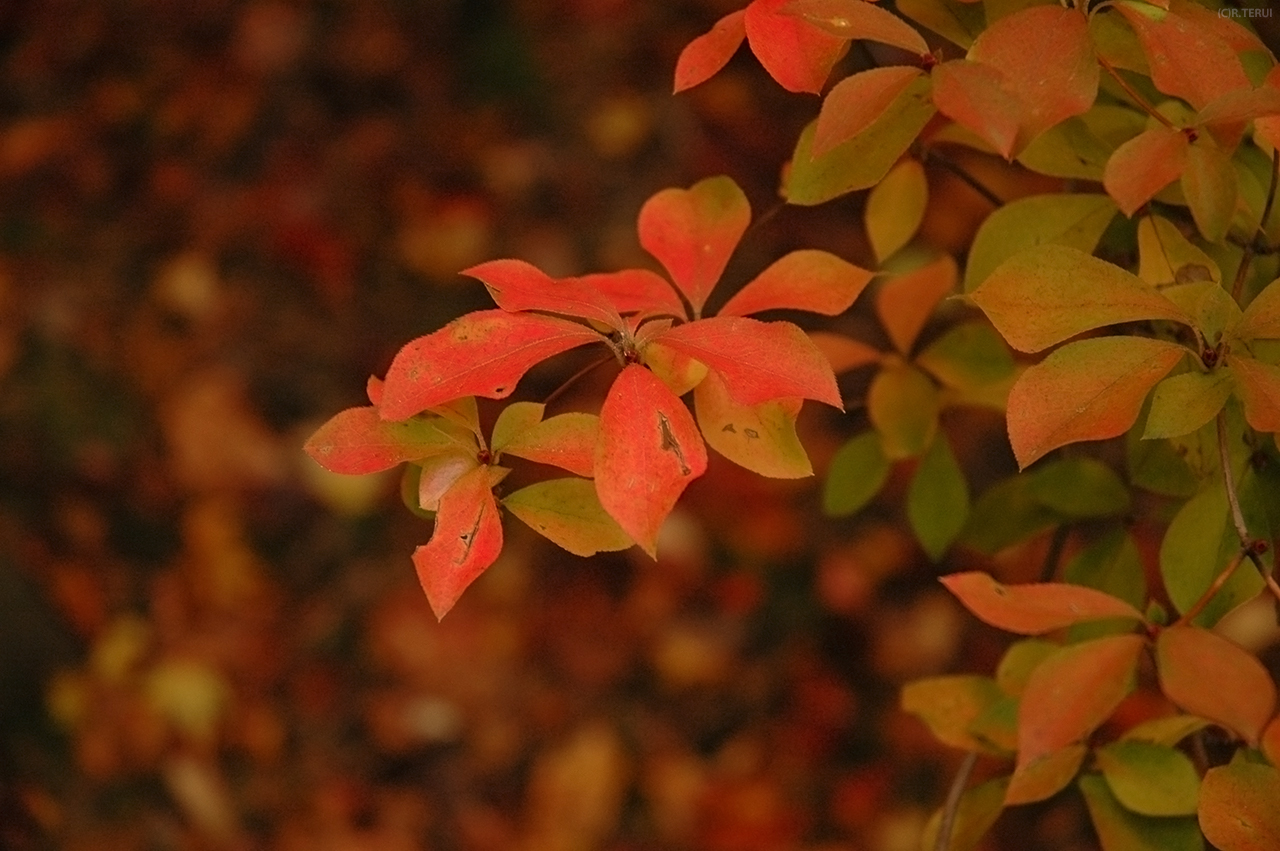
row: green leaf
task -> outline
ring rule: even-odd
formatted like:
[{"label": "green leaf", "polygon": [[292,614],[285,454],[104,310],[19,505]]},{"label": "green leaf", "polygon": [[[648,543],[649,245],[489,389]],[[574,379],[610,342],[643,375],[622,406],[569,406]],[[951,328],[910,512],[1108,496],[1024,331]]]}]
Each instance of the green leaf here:
[{"label": "green leaf", "polygon": [[888,476],[890,464],[883,451],[880,438],[875,432],[869,431],[850,439],[833,456],[827,475],[823,496],[824,512],[832,516],[843,516],[855,513],[868,503],[880,490]]},{"label": "green leaf", "polygon": [[1117,800],[1103,777],[1095,774],[1084,774],[1078,781],[1078,786],[1083,795],[1103,851],[1204,851],[1204,843],[1195,819],[1191,817],[1158,817],[1144,816],[1125,809]]},{"label": "green leaf", "polygon": [[783,194],[790,203],[801,205],[815,205],[855,190],[867,188],[879,182],[907,149],[935,112],[929,93],[930,83],[927,77],[921,76],[908,85],[886,110],[861,133],[815,158],[811,153],[816,121],[802,131],[783,183]]},{"label": "green leaf", "polygon": [[983,223],[974,238],[969,251],[964,280],[965,291],[972,291],[980,284],[1003,262],[1023,251],[1044,244],[1056,244],[1091,253],[1118,210],[1108,196],[1101,194],[1050,194],[1021,198],[995,210]]},{"label": "green leaf", "polygon": [[1225,238],[1235,212],[1238,193],[1237,175],[1229,154],[1217,146],[1208,133],[1203,135],[1187,148],[1186,165],[1181,176],[1181,187],[1200,233],[1210,242],[1220,242]]},{"label": "green leaf", "polygon": [[601,506],[593,482],[582,478],[559,478],[536,483],[515,491],[503,498],[502,505],[537,532],[571,553],[586,557],[602,551],[618,551],[632,547],[633,541]]},{"label": "green leaf", "polygon": [[1083,116],[1074,116],[1051,128],[1029,143],[1016,159],[1022,165],[1034,172],[1055,177],[1101,182],[1106,163],[1115,147],[1100,137],[1090,124],[1089,117],[1101,108],[1096,106]]},{"label": "green leaf", "polygon": [[1179,436],[1197,430],[1215,417],[1231,394],[1233,387],[1232,375],[1229,369],[1216,369],[1208,373],[1193,371],[1166,378],[1157,384],[1152,395],[1150,410],[1143,435],[1143,440]]},{"label": "green leaf", "polygon": [[898,361],[886,363],[874,379],[868,391],[867,400],[869,418],[882,439],[885,457],[896,460],[920,455],[934,439],[937,429],[940,404],[936,385],[924,373],[907,363]]},{"label": "green leaf", "polygon": [[[1229,507],[1220,476],[1206,483],[1203,490],[1186,502],[1173,518],[1162,540],[1159,557],[1162,578],[1170,600],[1180,613],[1190,610],[1239,548],[1239,540],[1229,518]],[[1238,569],[1193,621],[1198,624],[1211,626],[1230,610],[1256,596],[1265,584],[1255,570]]]},{"label": "green leaf", "polygon": [[902,710],[920,718],[940,742],[965,750],[989,750],[984,742],[973,737],[968,731],[969,724],[988,707],[1003,696],[991,678],[975,675],[947,675],[917,680],[906,684],[902,689],[900,703]]},{"label": "green leaf", "polygon": [[989,324],[983,321],[964,322],[949,329],[920,352],[914,360],[946,386],[964,391],[971,391],[1005,380],[1013,374],[1014,368],[1013,358],[1004,342]]},{"label": "green leaf", "polygon": [[505,407],[499,414],[493,426],[490,441],[490,447],[494,453],[501,453],[518,436],[541,423],[545,408],[544,404],[532,402],[515,402]]},{"label": "green leaf", "polygon": [[1120,323],[1164,319],[1192,325],[1194,321],[1186,312],[1136,276],[1074,248],[1049,244],[1021,252],[999,266],[970,296],[1014,348],[1027,352],[1037,352],[1085,331]]},{"label": "green leaf", "polygon": [[1200,281],[1170,286],[1163,289],[1164,295],[1193,317],[1194,324],[1211,346],[1234,329],[1242,315],[1238,305],[1219,283],[1211,281]]},{"label": "green leaf", "polygon": [[876,260],[882,263],[910,241],[920,226],[928,201],[928,186],[923,166],[918,160],[907,158],[899,162],[869,193],[864,210],[864,221]]},{"label": "green leaf", "polygon": [[1130,508],[1129,490],[1111,468],[1096,459],[1085,457],[1060,458],[1038,468],[1032,478],[1032,492],[1039,501],[1065,518],[1077,519],[1125,514]]},{"label": "green leaf", "polygon": [[1149,400],[1135,427],[1126,434],[1126,460],[1129,478],[1132,485],[1158,494],[1186,499],[1195,494],[1199,487],[1199,479],[1182,453],[1168,440],[1145,440],[1141,438],[1150,405]]},{"label": "green leaf", "polygon": [[702,433],[709,446],[736,464],[764,476],[775,478],[798,478],[812,475],[812,467],[795,430],[795,422],[802,405],[801,399],[780,399],[749,406],[741,405],[732,399],[717,373],[711,373],[694,390],[695,413]]},{"label": "green leaf", "polygon": [[1188,350],[1156,339],[1133,337],[1105,337],[1074,341],[1052,352],[1046,359],[1024,371],[1009,392],[1007,422],[1011,444],[1020,468],[1025,468],[1051,450],[1077,441],[1106,439],[1122,434],[1132,426],[1150,389],[1173,368]]},{"label": "green leaf", "polygon": [[1177,744],[1187,737],[1209,726],[1211,722],[1193,715],[1177,714],[1147,720],[1127,729],[1121,736],[1121,740],[1135,740],[1153,743],[1171,747]]},{"label": "green leaf", "polygon": [[899,12],[962,48],[969,48],[980,33],[985,29],[986,21],[980,4],[960,2],[956,0],[900,0],[895,5]]},{"label": "green leaf", "polygon": [[1117,801],[1128,810],[1147,816],[1179,816],[1195,814],[1200,783],[1195,767],[1187,756],[1175,748],[1138,740],[1120,740],[1095,750],[1095,760]]},{"label": "green leaf", "polygon": [[1155,656],[1162,692],[1183,710],[1221,725],[1254,746],[1258,744],[1264,728],[1276,710],[1277,688],[1270,675],[1258,658],[1222,636],[1203,628],[1189,625],[1175,625],[1161,631],[1156,641]]},{"label": "green leaf", "polygon": [[1122,600],[1140,610],[1148,598],[1146,580],[1142,560],[1133,537],[1117,525],[1074,556],[1063,570],[1064,581],[1096,589]]},{"label": "green leaf", "polygon": [[965,544],[983,553],[994,554],[1058,524],[1061,520],[1056,513],[1050,510],[1033,497],[1031,486],[1031,476],[1022,474],[1009,477],[988,488],[974,503],[961,538]]},{"label": "green leaf", "polygon": [[[997,777],[967,789],[962,795],[953,817],[952,828],[947,847],[948,851],[969,851],[977,845],[991,828],[1003,810],[1005,793],[1008,783],[1008,777]],[[942,810],[938,809],[926,823],[921,840],[921,849],[931,849],[935,847],[942,820]]]},{"label": "green leaf", "polygon": [[1223,851],[1270,851],[1280,847],[1280,768],[1238,759],[1227,765],[1213,768],[1206,773],[1201,788],[1199,823],[1206,837]]},{"label": "green leaf", "polygon": [[922,458],[909,487],[906,506],[909,521],[921,546],[933,561],[938,561],[960,532],[967,518],[969,506],[969,493],[967,483],[944,434],[939,434]]}]

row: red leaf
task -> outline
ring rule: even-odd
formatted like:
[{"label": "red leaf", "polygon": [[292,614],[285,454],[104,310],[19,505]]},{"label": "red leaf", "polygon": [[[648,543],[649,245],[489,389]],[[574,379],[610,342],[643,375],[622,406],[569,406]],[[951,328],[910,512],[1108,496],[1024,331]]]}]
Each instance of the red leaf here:
[{"label": "red leaf", "polygon": [[1182,98],[1198,110],[1225,93],[1252,86],[1236,52],[1214,30],[1198,24],[1176,11],[1166,11],[1140,3],[1116,3],[1115,8],[1123,15],[1135,32],[1147,57],[1153,83],[1160,92]]},{"label": "red leaf", "polygon": [[385,420],[402,420],[433,406],[464,396],[503,398],[510,394],[521,377],[535,364],[558,353],[589,343],[603,340],[602,335],[582,325],[558,318],[526,313],[508,313],[500,309],[474,312],[456,320],[440,330],[407,343],[394,358],[385,378],[380,413]]},{"label": "red leaf", "polygon": [[863,0],[791,0],[780,9],[780,13],[798,15],[828,33],[841,39],[856,40],[870,40],[895,46],[920,56],[929,54],[929,48],[922,36],[908,23],[884,9]]},{"label": "red leaf", "polygon": [[998,582],[985,572],[973,571],[944,576],[939,579],[977,618],[992,626],[1022,635],[1037,635],[1083,622],[1116,618],[1143,620],[1142,614],[1127,602],[1092,588],[1064,583],[1042,583],[1007,585]]},{"label": "red leaf", "polygon": [[637,543],[653,557],[656,553],[656,540],[661,525],[688,484],[703,474],[707,463],[706,447],[689,411],[656,376],[639,364],[626,365],[612,386],[600,412],[600,436],[595,455],[595,482],[601,505]]},{"label": "red leaf", "polygon": [[748,407],[782,397],[798,397],[812,399],[842,408],[840,396],[830,364],[805,333],[795,325],[785,322],[767,323],[744,317],[713,317],[675,326],[658,337],[662,343],[699,361],[719,373],[734,400]]},{"label": "red leaf", "polygon": [[[1033,770],[1042,758],[1084,740],[1107,719],[1133,687],[1135,668],[1145,640],[1139,635],[1118,635],[1082,642],[1061,648],[1042,661],[1032,672],[1020,699],[1018,713],[1018,754],[1011,791],[1017,789],[1019,774]],[[1006,802],[1028,802],[1028,798],[1013,791],[1013,797],[1006,796]]]},{"label": "red leaf", "polygon": [[497,506],[491,490],[489,467],[480,466],[463,475],[441,498],[432,536],[429,542],[415,550],[413,559],[421,585],[437,618],[443,618],[473,581],[496,560],[502,548],[503,538]]},{"label": "red leaf", "polygon": [[820,93],[834,63],[845,54],[848,46],[847,40],[833,36],[803,19],[779,11],[791,0],[754,0],[745,10],[745,32],[753,52],[767,72],[784,88],[793,92]]},{"label": "red leaf", "polygon": [[856,136],[881,117],[898,96],[922,73],[918,68],[906,66],[886,66],[856,73],[840,81],[827,93],[819,114],[813,140],[811,153],[815,159],[843,142]]},{"label": "red leaf", "polygon": [[1280,768],[1236,758],[1230,764],[1209,769],[1203,778],[1199,798],[1199,825],[1205,836],[1215,847],[1230,851],[1273,851],[1280,846]]},{"label": "red leaf", "polygon": [[732,297],[717,314],[721,316],[739,316],[772,309],[799,309],[831,316],[846,312],[874,276],[873,272],[860,268],[826,251],[803,249],[791,252],[773,263]]},{"label": "red leaf", "polygon": [[1187,625],[1175,625],[1161,631],[1156,643],[1156,661],[1162,690],[1169,699],[1186,711],[1220,724],[1256,747],[1262,731],[1275,711],[1277,697],[1276,686],[1266,669],[1257,658],[1227,639],[1203,628]]},{"label": "red leaf", "polygon": [[406,461],[414,461],[445,452],[464,450],[474,453],[477,447],[470,435],[441,420],[418,419],[401,422],[389,422],[382,419],[375,407],[358,407],[342,411],[319,428],[306,442],[304,449],[318,464],[333,472],[353,475],[370,473],[388,469]]},{"label": "red leaf", "polygon": [[1178,129],[1158,126],[1146,130],[1120,145],[1109,158],[1104,170],[1103,183],[1108,193],[1126,216],[1130,216],[1170,183],[1179,178],[1186,166],[1189,143],[1187,136]]},{"label": "red leaf", "polygon": [[1025,468],[1051,450],[1073,442],[1106,439],[1120,435],[1133,426],[1146,395],[1177,363],[1188,350],[1171,343],[1139,337],[1105,337],[1072,342],[1053,352],[1044,361],[1027,369],[1010,390],[1007,406],[1008,430],[1012,447],[1020,468]]},{"label": "red leaf", "polygon": [[1228,364],[1236,379],[1236,391],[1243,404],[1246,419],[1250,426],[1259,432],[1280,432],[1280,367],[1250,358],[1233,352],[1229,357]]},{"label": "red leaf", "polygon": [[607,273],[595,273],[582,276],[579,280],[601,292],[620,313],[640,313],[644,315],[669,315],[680,318],[687,318],[687,309],[679,295],[665,278],[651,271],[642,269],[630,269]]},{"label": "red leaf", "polygon": [[1013,157],[1018,135],[1018,116],[1022,105],[1004,88],[1002,72],[992,67],[967,60],[955,60],[936,65],[931,72],[934,104],[941,113],[974,132],[1007,159]]},{"label": "red leaf", "polygon": [[641,208],[638,224],[639,238],[643,247],[662,263],[679,289],[688,299],[697,315],[720,277],[732,253],[750,221],[750,206],[740,188],[728,177],[720,176],[702,180],[688,189],[669,188],[656,193]]},{"label": "red leaf", "polygon": [[723,17],[707,32],[691,41],[682,51],[677,61],[675,72],[674,93],[678,93],[701,83],[713,76],[727,64],[745,37],[744,17],[746,10],[738,10]]},{"label": "red leaf", "polygon": [[958,269],[954,260],[947,254],[938,259],[909,273],[891,278],[879,291],[876,306],[879,317],[895,347],[904,355],[909,352],[918,335],[939,302],[955,289],[958,279]]},{"label": "red leaf", "polygon": [[476,278],[484,284],[499,307],[509,312],[532,311],[543,311],[594,320],[616,329],[622,328],[622,321],[613,305],[602,293],[581,279],[570,278],[562,280],[553,279],[527,262],[511,259],[486,262],[465,270],[461,274]]},{"label": "red leaf", "polygon": [[1256,89],[1241,89],[1229,92],[1214,100],[1197,114],[1195,123],[1208,128],[1226,151],[1233,151],[1239,142],[1246,124],[1250,121],[1280,114],[1280,89],[1266,83]]}]

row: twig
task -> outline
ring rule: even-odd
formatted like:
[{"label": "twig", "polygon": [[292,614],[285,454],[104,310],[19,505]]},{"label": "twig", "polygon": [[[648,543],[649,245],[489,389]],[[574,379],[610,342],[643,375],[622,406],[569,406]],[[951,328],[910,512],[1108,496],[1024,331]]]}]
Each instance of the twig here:
[{"label": "twig", "polygon": [[1219,412],[1216,419],[1217,436],[1220,460],[1223,472],[1224,484],[1230,507],[1234,527],[1240,539],[1242,548],[1249,550],[1253,547],[1236,492],[1235,484],[1230,462],[1230,455],[1227,442],[1225,410]]},{"label": "twig", "polygon": [[966,754],[952,782],[943,810],[934,847],[936,851],[947,851],[957,815],[962,796],[976,763],[978,755],[977,751],[971,751]]},{"label": "twig", "polygon": [[1232,558],[1224,570],[1220,572],[1211,585],[1191,607],[1175,622],[1175,626],[1185,625],[1189,623],[1202,612],[1209,602],[1227,582],[1242,562],[1249,550],[1242,547]]},{"label": "twig", "polygon": [[607,355],[600,358],[584,367],[567,379],[547,396],[543,401],[544,406],[548,406],[571,386],[577,381],[585,376],[595,369],[612,359]]},{"label": "twig", "polygon": [[1181,132],[1181,128],[1176,127],[1169,119],[1159,112],[1138,92],[1128,83],[1110,63],[1101,57],[1098,57],[1099,64],[1104,68],[1124,91],[1133,99],[1135,103],[1167,128]]},{"label": "twig", "polygon": [[[1272,164],[1269,187],[1263,210],[1258,227],[1259,239],[1265,240],[1267,224],[1272,211],[1277,187],[1277,183],[1280,178],[1280,150],[1273,149],[1272,158]],[[1254,239],[1245,244],[1242,255],[1232,287],[1232,298],[1238,300],[1252,260],[1256,252],[1256,244],[1258,240]]]},{"label": "twig", "polygon": [[1005,202],[999,195],[979,181],[959,164],[944,155],[931,150],[924,150],[921,158],[926,162],[934,162],[966,184],[995,207],[1003,207]]},{"label": "twig", "polygon": [[1070,532],[1070,527],[1066,524],[1061,524],[1056,527],[1052,536],[1042,565],[1040,577],[1040,582],[1048,582],[1052,581],[1057,571],[1066,542]]}]

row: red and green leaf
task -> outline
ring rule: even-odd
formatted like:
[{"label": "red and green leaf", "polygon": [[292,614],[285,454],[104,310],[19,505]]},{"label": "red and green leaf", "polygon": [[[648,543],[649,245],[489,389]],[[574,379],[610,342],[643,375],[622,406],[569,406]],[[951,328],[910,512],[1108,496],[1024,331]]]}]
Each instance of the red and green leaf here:
[{"label": "red and green leaf", "polygon": [[1147,393],[1177,364],[1187,350],[1171,343],[1139,337],[1108,337],[1077,341],[1052,352],[1044,361],[1027,369],[1010,390],[1008,401],[1008,431],[1019,467],[1023,469],[1053,449],[1078,441],[1107,439],[1125,433],[1135,422]]},{"label": "red and green leaf", "polygon": [[783,398],[748,407],[734,402],[717,373],[711,373],[694,389],[694,403],[697,420],[707,444],[722,455],[740,466],[770,478],[799,478],[812,475],[812,468],[806,453],[796,434],[795,423],[803,401],[795,398]]},{"label": "red and green leaf", "polygon": [[787,91],[815,94],[821,91],[832,68],[848,49],[848,40],[831,34],[785,9],[792,0],[753,0],[745,11],[745,32],[753,52],[767,72]]},{"label": "red and green leaf", "polygon": [[1237,758],[1227,765],[1209,769],[1202,782],[1199,800],[1199,824],[1206,838],[1223,851],[1270,851],[1280,847],[1280,770],[1274,766],[1257,763]]},{"label": "red and green leaf", "polygon": [[765,269],[730,299],[718,312],[718,316],[741,316],[771,309],[798,309],[833,316],[847,311],[874,276],[873,272],[861,268],[823,250],[802,249],[788,253]]},{"label": "red and green leaf", "polygon": [[524,428],[503,443],[500,448],[496,441],[496,427],[494,451],[539,463],[555,466],[589,479],[594,474],[594,455],[599,433],[599,418],[592,414],[573,412],[555,416]]},{"label": "red and green leaf", "polygon": [[437,618],[443,618],[458,600],[465,589],[496,560],[502,548],[503,536],[497,505],[492,494],[489,468],[480,466],[463,475],[441,497],[430,542],[415,549],[413,560],[420,583]]},{"label": "red and green leaf", "polygon": [[1276,686],[1266,669],[1257,658],[1227,639],[1203,628],[1187,625],[1178,625],[1162,630],[1156,642],[1156,661],[1162,690],[1169,699],[1186,711],[1218,723],[1254,746],[1258,743],[1262,730],[1275,712],[1277,697]]},{"label": "red and green leaf", "polygon": [[1075,778],[1089,750],[1083,743],[1073,743],[1023,761],[1020,757],[1006,789],[1004,802],[1007,806],[1042,801],[1061,791]]},{"label": "red and green leaf", "polygon": [[1187,312],[1136,276],[1076,249],[1058,245],[1044,245],[1019,254],[1001,264],[970,296],[1012,346],[1021,351],[1036,352],[1081,333],[1114,324],[1146,320],[1164,319],[1194,325],[1193,319]]},{"label": "red and green leaf", "polygon": [[1039,583],[1008,585],[997,582],[987,573],[974,571],[943,576],[940,580],[961,602],[968,610],[985,623],[1007,631],[1025,635],[1037,635],[1085,622],[1107,619],[1143,620],[1143,615],[1128,602],[1092,588],[1062,583]]},{"label": "red and green leaf", "polygon": [[602,335],[582,325],[559,318],[527,313],[509,313],[499,309],[475,312],[459,318],[438,331],[406,344],[394,358],[386,376],[379,412],[385,420],[402,420],[429,408],[463,396],[506,397],[513,391],[517,382],[532,366],[554,355],[588,343],[603,341]]},{"label": "red and green leaf", "polygon": [[417,418],[401,422],[389,422],[382,419],[375,407],[358,407],[344,410],[322,425],[306,442],[304,449],[316,462],[332,472],[355,475],[387,470],[403,462],[414,461],[438,454],[462,450],[474,453],[476,449],[474,437],[447,421],[434,417]]},{"label": "red and green leaf", "polygon": [[600,413],[600,435],[595,454],[595,484],[601,504],[625,532],[652,556],[655,552],[658,530],[688,484],[703,474],[707,463],[706,447],[692,417],[681,401],[647,368],[633,363],[624,368],[609,391]]},{"label": "red and green leaf", "polygon": [[613,518],[601,506],[594,483],[583,478],[561,478],[539,482],[517,490],[503,498],[502,505],[532,529],[573,554],[585,557],[600,552],[609,552],[627,549],[634,543]]},{"label": "red and green leaf", "polygon": [[499,307],[509,312],[542,311],[593,320],[616,330],[622,329],[622,322],[617,310],[601,292],[579,278],[554,279],[527,262],[511,259],[486,262],[465,270],[461,274],[476,278],[484,284]]},{"label": "red and green leaf", "polygon": [[923,72],[917,68],[909,66],[885,66],[856,73],[840,81],[827,93],[819,113],[812,143],[812,156],[821,156],[846,141],[856,137],[878,120]]},{"label": "red and green leaf", "polygon": [[674,77],[674,93],[678,93],[701,83],[713,76],[725,66],[740,46],[745,37],[745,10],[738,10],[724,16],[713,25],[712,29],[690,42],[682,51],[677,61]]},{"label": "red and green leaf", "polygon": [[751,406],[775,399],[793,397],[813,399],[842,409],[841,400],[829,362],[800,328],[788,322],[767,323],[745,317],[725,316],[704,319],[676,326],[656,337],[659,342],[700,362],[720,374],[731,396],[740,404]]},{"label": "red and green leaf", "polygon": [[965,59],[960,59],[938,64],[931,71],[933,103],[941,113],[974,133],[1004,157],[1011,158],[1018,147],[1019,117],[1023,107],[1012,93],[1008,91],[1003,74],[998,68]]},{"label": "red and green leaf", "polygon": [[698,315],[709,294],[719,279],[732,253],[750,221],[750,207],[741,189],[728,177],[720,176],[702,180],[688,189],[670,188],[658,192],[643,205],[639,214],[638,229],[641,245],[661,263]]}]

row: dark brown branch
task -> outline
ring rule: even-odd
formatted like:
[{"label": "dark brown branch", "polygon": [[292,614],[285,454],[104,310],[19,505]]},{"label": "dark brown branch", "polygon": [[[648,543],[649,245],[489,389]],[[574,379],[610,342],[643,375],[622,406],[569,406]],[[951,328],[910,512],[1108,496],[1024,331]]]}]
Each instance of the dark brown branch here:
[{"label": "dark brown branch", "polygon": [[1250,241],[1244,245],[1243,252],[1232,287],[1232,295],[1234,299],[1238,300],[1252,260],[1257,252],[1257,244],[1260,240],[1265,242],[1267,225],[1274,205],[1278,179],[1280,179],[1280,150],[1273,150],[1272,157],[1272,164],[1269,187],[1258,227],[1258,238]]}]

